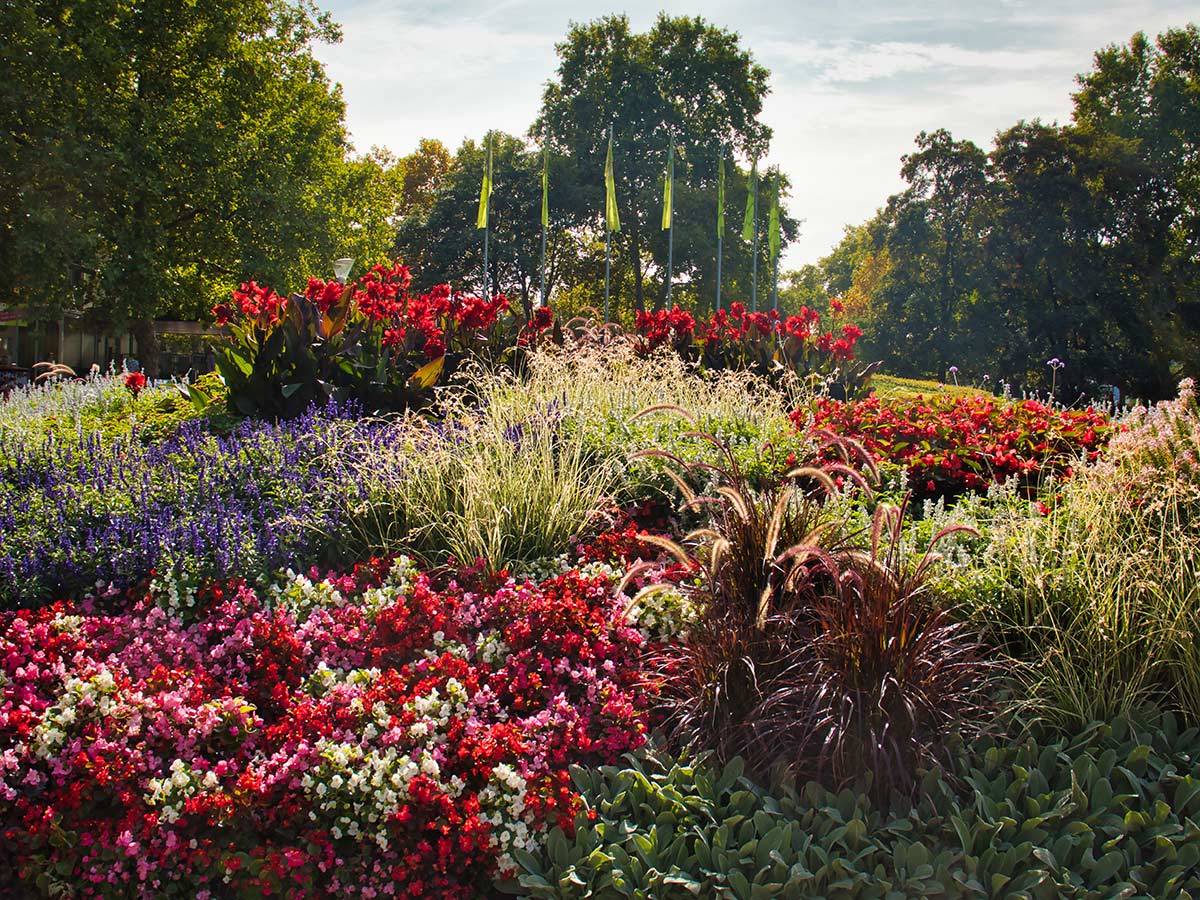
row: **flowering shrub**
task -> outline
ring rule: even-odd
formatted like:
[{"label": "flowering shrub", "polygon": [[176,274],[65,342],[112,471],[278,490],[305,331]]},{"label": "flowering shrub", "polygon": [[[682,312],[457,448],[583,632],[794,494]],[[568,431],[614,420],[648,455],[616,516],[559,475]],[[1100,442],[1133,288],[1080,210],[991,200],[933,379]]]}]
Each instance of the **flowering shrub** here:
[{"label": "flowering shrub", "polygon": [[[853,361],[855,344],[863,331],[851,323],[822,332],[819,312],[802,307],[799,314],[784,318],[775,310],[752,313],[736,301],[728,309],[714,312],[707,322],[697,322],[692,314],[676,306],[671,309],[637,313],[635,320],[636,348],[644,356],[666,345],[686,358],[698,357],[706,367],[714,369],[749,369],[771,375],[779,365],[801,376],[817,373],[827,380],[832,378],[838,364]],[[835,301],[832,308],[839,314],[843,308]]]},{"label": "flowering shrub", "polygon": [[189,623],[173,612],[179,594],[130,596],[119,613],[88,603],[0,614],[0,820],[4,827],[0,879],[76,896],[140,897],[343,896],[471,897],[513,871],[513,854],[535,848],[550,824],[569,828],[578,803],[567,770],[571,764],[609,763],[644,742],[643,704],[634,666],[643,639],[624,623],[609,578],[567,573],[537,584],[504,579],[488,587],[466,578],[430,577],[402,557],[391,564],[375,561],[342,575],[289,574],[271,590],[256,592],[239,582],[214,585],[189,597],[199,615]]},{"label": "flowering shrub", "polygon": [[1069,475],[1077,458],[1094,459],[1117,429],[1104,414],[1090,407],[1085,410],[1058,410],[1033,400],[1011,403],[984,395],[967,397],[942,395],[926,399],[918,395],[914,400],[881,400],[873,396],[859,401],[818,400],[814,411],[799,409],[791,417],[798,430],[813,425],[859,441],[884,470],[904,472],[908,484],[918,496],[951,496],[1015,476],[1027,484],[1047,475]]},{"label": "flowering shrub", "polygon": [[333,396],[358,399],[370,410],[396,410],[420,403],[443,373],[464,357],[496,357],[516,339],[510,339],[510,304],[502,294],[488,299],[453,291],[445,284],[417,297],[407,293],[412,278],[407,267],[399,265],[374,267],[350,286],[311,278],[304,293],[282,299],[272,289],[249,282],[233,293],[232,302],[219,304],[212,309],[216,324],[229,327],[230,341],[218,348],[218,366],[229,387],[230,407],[244,414],[268,417],[298,415],[314,402],[323,402]]}]

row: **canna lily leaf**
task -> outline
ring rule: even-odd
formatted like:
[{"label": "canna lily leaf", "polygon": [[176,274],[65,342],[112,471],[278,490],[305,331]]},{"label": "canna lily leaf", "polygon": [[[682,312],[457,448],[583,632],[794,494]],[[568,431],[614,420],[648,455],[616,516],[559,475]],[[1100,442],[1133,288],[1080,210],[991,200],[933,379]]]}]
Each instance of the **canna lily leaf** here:
[{"label": "canna lily leaf", "polygon": [[427,389],[433,386],[439,378],[445,365],[445,356],[443,355],[421,366],[410,378],[410,383],[420,389]]}]

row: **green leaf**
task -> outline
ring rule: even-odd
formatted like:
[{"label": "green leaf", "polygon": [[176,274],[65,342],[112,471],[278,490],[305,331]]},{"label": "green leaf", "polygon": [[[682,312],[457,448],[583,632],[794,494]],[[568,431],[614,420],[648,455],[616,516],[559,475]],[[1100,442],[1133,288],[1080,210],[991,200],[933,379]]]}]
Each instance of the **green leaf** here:
[{"label": "green leaf", "polygon": [[1088,873],[1090,884],[1098,885],[1108,881],[1124,866],[1126,861],[1124,853],[1118,850],[1113,850],[1101,858],[1091,869]]}]

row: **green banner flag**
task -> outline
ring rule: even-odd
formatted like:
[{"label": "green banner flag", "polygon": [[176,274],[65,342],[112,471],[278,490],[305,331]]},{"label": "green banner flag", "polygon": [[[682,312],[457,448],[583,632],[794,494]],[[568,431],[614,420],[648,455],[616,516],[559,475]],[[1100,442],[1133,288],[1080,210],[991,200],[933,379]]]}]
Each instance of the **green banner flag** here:
[{"label": "green banner flag", "polygon": [[725,232],[724,214],[725,198],[725,173],[724,158],[722,154],[718,161],[717,196],[717,235],[718,239],[723,239]]},{"label": "green banner flag", "polygon": [[607,230],[611,232],[619,232],[621,227],[617,205],[612,149],[612,138],[610,132],[604,173],[606,193],[606,218]]},{"label": "green banner flag", "polygon": [[757,197],[758,183],[757,162],[756,158],[752,163],[749,181],[747,200],[742,235],[744,240],[749,241],[753,240],[755,229],[755,223],[757,215]]},{"label": "green banner flag", "polygon": [[486,229],[488,225],[490,198],[492,190],[492,152],[491,135],[489,134],[487,141],[487,157],[481,187],[477,217],[477,229]]},{"label": "green banner flag", "polygon": [[775,180],[775,187],[773,191],[769,216],[768,237],[771,261],[775,261],[779,257],[781,239],[779,198],[780,200],[780,177],[777,173]]},{"label": "green banner flag", "polygon": [[542,194],[541,223],[543,227],[548,227],[549,222],[548,203],[548,144],[544,147],[543,156],[542,185]]},{"label": "green banner flag", "polygon": [[668,159],[664,177],[663,209],[661,230],[669,230],[672,224],[673,204],[674,154],[674,143],[672,138],[669,149]]}]

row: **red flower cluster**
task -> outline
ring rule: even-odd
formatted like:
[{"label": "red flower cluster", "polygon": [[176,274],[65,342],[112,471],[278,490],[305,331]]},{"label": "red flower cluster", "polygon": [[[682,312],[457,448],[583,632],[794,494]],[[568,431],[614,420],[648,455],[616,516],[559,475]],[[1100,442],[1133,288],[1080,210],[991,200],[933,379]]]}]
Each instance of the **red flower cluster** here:
[{"label": "red flower cluster", "polygon": [[692,343],[696,322],[692,314],[675,305],[669,310],[659,310],[651,312],[637,311],[635,315],[635,329],[638,336],[637,351],[642,354],[648,354],[665,345],[669,345],[683,351]]},{"label": "red flower cluster", "polygon": [[726,341],[737,342],[747,339],[766,338],[777,331],[780,319],[777,310],[754,313],[747,312],[744,305],[738,301],[730,305],[729,310],[719,310],[714,313],[704,328],[704,340],[710,344]]},{"label": "red flower cluster", "polygon": [[[339,282],[310,278],[303,296],[323,316],[349,296],[352,306],[369,328],[378,328],[381,344],[395,355],[408,351],[420,352],[428,359],[440,358],[454,344],[467,351],[477,348],[480,336],[492,331],[511,307],[505,295],[497,295],[489,299],[451,290],[450,285],[439,285],[423,295],[413,296],[408,293],[412,278],[409,268],[398,263],[391,266],[376,265],[348,289]],[[227,325],[239,311],[242,319],[266,331],[280,322],[285,301],[268,288],[249,282],[233,293],[233,305],[222,303],[215,305],[212,311],[218,325]]]},{"label": "red flower cluster", "polygon": [[819,331],[820,314],[815,310],[802,306],[799,314],[788,317],[783,323],[782,330],[783,334],[802,340],[809,340]]},{"label": "red flower cluster", "polygon": [[[254,280],[241,285],[232,295],[233,302],[243,318],[255,324],[264,330],[269,329],[280,322],[286,301],[278,296],[270,287],[258,285]],[[233,317],[233,309],[227,304],[217,304],[212,310],[218,326],[225,326]]]},{"label": "red flower cluster", "polygon": [[369,320],[374,322],[390,321],[404,314],[407,300],[407,290],[412,281],[409,268],[397,263],[391,267],[380,265],[375,266],[359,279],[352,295],[358,310]]},{"label": "red flower cluster", "polygon": [[[664,346],[669,346],[685,356],[698,343],[705,364],[714,367],[739,368],[755,366],[767,369],[777,358],[790,368],[806,374],[811,369],[854,358],[854,346],[864,332],[853,324],[842,325],[840,337],[834,331],[820,332],[820,313],[803,306],[798,314],[783,319],[776,310],[749,313],[741,302],[734,302],[728,309],[714,312],[706,322],[697,323],[691,314],[677,307],[650,313],[638,312],[635,318],[638,353],[648,354]],[[845,308],[837,302],[833,307],[838,314]]]},{"label": "red flower cluster", "polygon": [[817,427],[857,440],[886,469],[889,465],[907,472],[909,484],[919,496],[954,495],[1015,476],[1030,484],[1045,475],[1070,476],[1072,460],[1082,456],[1092,460],[1118,428],[1096,409],[1059,411],[1032,400],[1012,404],[989,396],[955,397],[940,395],[933,398],[885,402],[874,396],[858,401],[819,400],[814,413],[799,409],[791,415],[796,428]]},{"label": "red flower cluster", "polygon": [[550,332],[554,325],[554,317],[550,306],[540,306],[534,309],[533,314],[521,329],[517,341],[518,346],[524,348],[535,348],[546,333]]},{"label": "red flower cluster", "polygon": [[327,314],[329,310],[338,304],[346,290],[344,285],[335,280],[325,281],[315,278],[310,278],[306,287],[305,296],[319,311],[323,315]]},{"label": "red flower cluster", "polygon": [[124,387],[136,398],[145,387],[147,382],[145,375],[139,371],[127,373],[124,380]]}]

